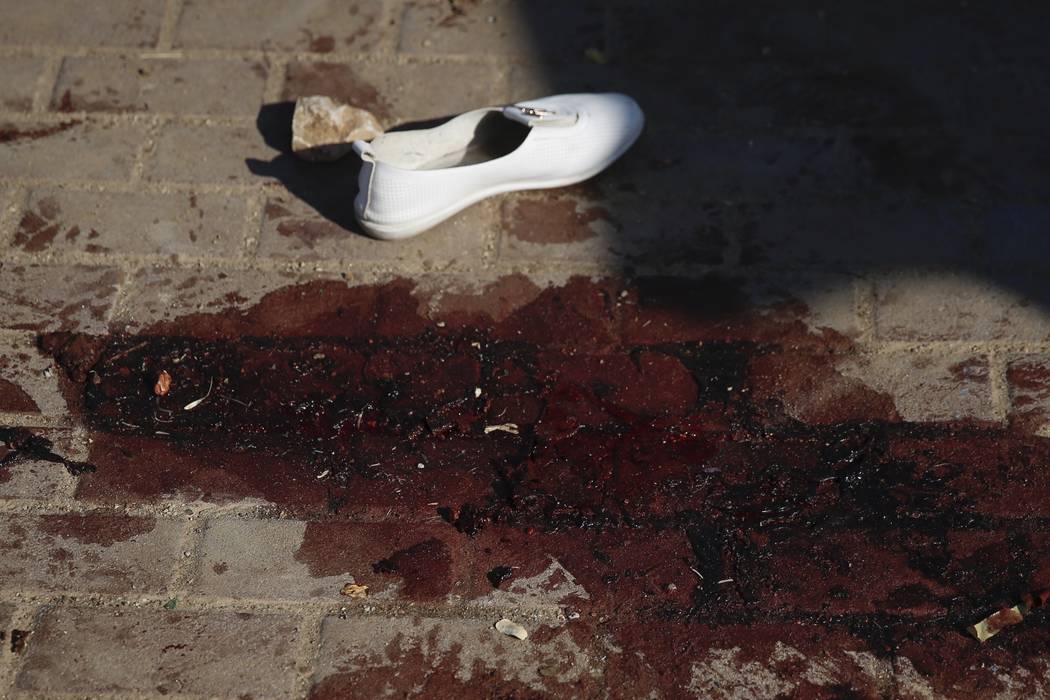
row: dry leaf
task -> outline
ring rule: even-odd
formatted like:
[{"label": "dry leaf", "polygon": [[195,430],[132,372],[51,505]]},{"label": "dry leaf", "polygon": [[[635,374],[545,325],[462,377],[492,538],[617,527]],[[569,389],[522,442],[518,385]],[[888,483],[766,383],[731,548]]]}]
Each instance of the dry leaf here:
[{"label": "dry leaf", "polygon": [[368,586],[354,583],[348,583],[343,586],[340,592],[343,595],[352,598],[363,598],[367,597]]}]

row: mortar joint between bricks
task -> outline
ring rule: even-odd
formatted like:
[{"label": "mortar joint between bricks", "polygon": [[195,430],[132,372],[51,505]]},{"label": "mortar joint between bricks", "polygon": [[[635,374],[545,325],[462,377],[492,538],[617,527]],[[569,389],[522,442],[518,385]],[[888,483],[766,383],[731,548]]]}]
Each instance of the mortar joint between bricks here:
[{"label": "mortar joint between bricks", "polygon": [[170,50],[173,46],[176,29],[183,10],[183,0],[165,0],[163,15],[155,46],[158,51]]},{"label": "mortar joint between bricks", "polygon": [[266,80],[263,91],[263,104],[275,103],[280,100],[285,86],[287,72],[288,60],[280,55],[267,53],[264,57],[264,61],[267,68]]},{"label": "mortar joint between bricks", "polygon": [[13,244],[21,218],[24,214],[26,204],[28,196],[28,188],[23,185],[16,185],[7,194],[2,203],[3,208],[0,212],[0,251],[8,250]]},{"label": "mortar joint between bricks", "polygon": [[295,667],[294,691],[295,696],[304,698],[308,696],[313,684],[320,653],[322,630],[324,620],[328,613],[314,610],[304,610],[300,618],[299,625],[299,634],[297,639],[293,656]]},{"label": "mortar joint between bricks", "polygon": [[64,59],[61,55],[51,55],[46,58],[37,81],[32,102],[32,114],[48,113]]},{"label": "mortar joint between bricks", "polygon": [[175,560],[166,590],[174,597],[186,593],[199,573],[202,560],[204,539],[206,530],[209,524],[207,520],[193,519],[187,519],[184,523],[183,532],[176,542]]},{"label": "mortar joint between bricks", "polygon": [[995,348],[990,348],[985,356],[987,356],[991,397],[994,414],[998,421],[1005,426],[1009,421],[1012,401],[1007,374],[1007,361],[1003,353]]}]

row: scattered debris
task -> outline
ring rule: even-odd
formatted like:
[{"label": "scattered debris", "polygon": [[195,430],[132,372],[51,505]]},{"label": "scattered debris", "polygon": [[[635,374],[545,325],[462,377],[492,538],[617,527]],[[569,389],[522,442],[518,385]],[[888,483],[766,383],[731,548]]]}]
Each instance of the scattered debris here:
[{"label": "scattered debris", "polygon": [[161,397],[165,396],[169,393],[172,381],[171,375],[166,370],[161,370],[157,377],[154,387],[154,394]]},{"label": "scattered debris", "polygon": [[367,597],[368,586],[366,585],[353,583],[346,583],[339,592],[344,596],[356,599],[361,599]]},{"label": "scattered debris", "polygon": [[969,632],[980,642],[984,642],[997,634],[1005,628],[1022,622],[1024,618],[1034,610],[1043,606],[1050,600],[1050,589],[1045,589],[1025,595],[1019,604],[1009,608],[1004,607],[968,628]]},{"label": "scattered debris", "polygon": [[320,480],[324,479],[326,477],[330,474],[330,470],[326,469],[324,471],[317,475],[316,479]]},{"label": "scattered debris", "polygon": [[189,403],[184,406],[184,411],[190,411],[196,408],[207,399],[210,395],[212,391],[214,380],[210,378],[209,383],[209,388],[204,396]]},{"label": "scattered debris", "polygon": [[326,96],[310,96],[297,99],[292,122],[292,148],[296,155],[305,160],[321,162],[335,161],[349,153],[355,140],[370,140],[383,133],[383,129],[374,115],[366,110],[337,102]]},{"label": "scattered debris", "polygon": [[487,578],[494,588],[498,588],[503,582],[512,577],[513,573],[511,567],[505,566],[497,566],[487,573]]},{"label": "scattered debris", "polygon": [[517,435],[519,434],[519,428],[517,424],[513,423],[504,423],[506,424],[486,425],[483,432],[486,434],[497,431],[501,431]]},{"label": "scattered debris", "polygon": [[10,647],[12,652],[18,654],[22,653],[25,649],[29,635],[32,633],[28,630],[12,629],[11,634]]},{"label": "scattered debris", "polygon": [[474,391],[474,394],[475,398],[480,398],[481,394],[482,396],[482,391],[481,387],[476,387]]},{"label": "scattered debris", "polygon": [[166,610],[174,610],[177,606],[178,602],[178,598],[172,598],[164,603],[162,607]]},{"label": "scattered debris", "polygon": [[515,637],[520,640],[526,639],[528,635],[527,630],[519,624],[504,618],[495,623],[495,629],[503,635]]}]

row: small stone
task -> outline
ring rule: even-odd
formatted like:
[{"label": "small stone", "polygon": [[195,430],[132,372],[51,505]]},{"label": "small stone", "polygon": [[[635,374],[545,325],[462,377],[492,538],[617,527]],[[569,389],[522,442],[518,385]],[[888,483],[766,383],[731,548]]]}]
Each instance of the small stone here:
[{"label": "small stone", "polygon": [[502,634],[514,637],[520,640],[526,639],[528,635],[527,630],[519,624],[505,618],[495,623],[495,629]]},{"label": "small stone", "polygon": [[337,102],[326,96],[310,96],[297,99],[292,122],[292,148],[296,155],[305,160],[323,162],[336,160],[349,153],[355,140],[370,140],[383,133],[383,129],[374,115],[366,110]]}]

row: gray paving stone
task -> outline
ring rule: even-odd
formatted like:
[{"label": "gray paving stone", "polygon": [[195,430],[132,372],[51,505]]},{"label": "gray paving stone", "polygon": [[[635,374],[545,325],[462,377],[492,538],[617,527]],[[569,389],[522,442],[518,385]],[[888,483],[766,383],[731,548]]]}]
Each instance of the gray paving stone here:
[{"label": "gray paving stone", "polygon": [[25,588],[52,591],[82,591],[112,593],[159,592],[166,586],[176,557],[182,555],[176,549],[183,527],[181,522],[154,517],[133,517],[106,513],[28,516],[0,516],[0,530],[3,534],[3,543],[0,547],[0,585],[9,589]]},{"label": "gray paving stone", "polygon": [[325,53],[333,51],[367,52],[375,50],[381,46],[385,26],[382,0],[356,0],[352,2],[340,2],[336,0],[307,0],[303,2],[289,3],[279,0],[188,0],[178,21],[175,46],[235,49],[271,49]]},{"label": "gray paving stone", "polygon": [[60,371],[51,359],[44,356],[38,349],[33,335],[0,335],[0,412],[43,414],[54,416],[66,414],[66,402],[60,391],[59,382]]},{"label": "gray paving stone", "polygon": [[[149,180],[227,184],[261,183],[265,178],[255,174],[245,160],[252,159],[265,163],[279,154],[278,148],[267,145],[258,130],[252,127],[239,127],[171,124],[166,127],[157,139],[153,156],[146,168],[146,176]],[[282,170],[272,176],[278,176]]]},{"label": "gray paving stone", "polygon": [[58,0],[43,4],[28,4],[14,0],[0,0],[0,16],[4,17],[4,22],[0,24],[0,43],[18,45],[94,45],[143,47],[156,43],[164,8],[164,0],[102,0],[86,3],[75,0]]},{"label": "gray paving stone", "polygon": [[5,312],[0,327],[11,330],[28,330],[42,332],[62,330],[101,333],[105,331],[108,315],[116,296],[118,285],[122,278],[121,272],[113,268],[80,266],[43,266],[0,263],[0,300],[4,305]]},{"label": "gray paving stone", "polygon": [[55,606],[45,611],[37,625],[16,682],[16,689],[44,694],[59,692],[96,696],[106,693],[176,694],[197,696],[293,698],[295,641],[300,633],[292,616],[214,611],[167,611],[158,606],[154,608],[84,608]]},{"label": "gray paving stone", "polygon": [[[349,64],[322,62],[293,62],[288,65],[283,95],[285,100],[294,100],[300,96],[327,95],[373,112],[386,127],[407,121],[432,119],[461,113],[479,107],[505,104],[513,101],[513,94],[506,80],[507,70],[504,66],[472,63],[456,64],[422,62],[396,63],[391,61],[376,60]],[[449,80],[455,80],[455,89],[450,89]]]},{"label": "gray paving stone", "polygon": [[26,252],[43,253],[70,251],[97,253],[176,255],[195,255],[213,257],[233,257],[241,250],[246,208],[243,198],[190,192],[164,194],[144,193],[104,193],[46,188],[32,191],[13,241],[14,246]]},{"label": "gray paving stone", "polygon": [[[367,586],[367,600],[390,601],[405,598],[405,584],[400,575],[374,571],[376,562],[425,541],[442,541],[451,558],[446,571],[441,569],[439,557],[435,557],[428,576],[441,591],[441,598],[469,593],[469,548],[457,547],[444,526],[372,524],[324,523],[283,520],[263,521],[222,519],[210,522],[205,532],[201,568],[195,578],[193,589],[203,594],[239,598],[255,598],[271,600],[319,600],[355,602],[339,593],[345,584],[354,583]],[[422,583],[412,579],[410,593]]]},{"label": "gray paving stone", "polygon": [[1017,274],[1000,277],[977,273],[909,272],[882,276],[876,283],[876,320],[878,337],[885,339],[925,341],[945,340],[1050,340],[1050,319],[1045,310],[1050,302],[1050,289],[1042,276]]},{"label": "gray paving stone", "polygon": [[856,378],[875,391],[887,394],[891,397],[902,420],[912,422],[932,422],[968,420],[993,421],[997,418],[992,400],[987,357],[970,353],[937,354],[916,352],[870,355],[848,356],[837,363],[837,370],[845,376]]},{"label": "gray paving stone", "polygon": [[436,694],[464,694],[481,684],[496,682],[515,685],[527,692],[563,697],[574,695],[578,688],[596,682],[602,674],[605,656],[588,647],[581,647],[578,638],[565,628],[559,629],[524,620],[532,636],[524,642],[498,633],[493,627],[498,615],[492,621],[420,618],[386,618],[381,625],[368,618],[347,619],[325,618],[313,693],[318,697],[400,697],[431,689]]},{"label": "gray paving stone", "polygon": [[261,104],[268,68],[261,60],[238,59],[224,60],[158,59],[148,58],[148,53],[112,57],[94,56],[65,58],[53,93],[51,108],[60,111],[117,112],[153,112],[183,114],[233,115],[254,115]]},{"label": "gray paving stone", "polygon": [[130,175],[135,156],[144,139],[143,129],[134,126],[98,124],[72,120],[57,123],[34,123],[0,124],[0,177],[48,178],[60,181],[79,180],[126,180]]},{"label": "gray paving stone", "polygon": [[0,107],[6,110],[19,111],[27,111],[31,109],[38,78],[43,70],[44,58],[32,56],[10,56],[3,58],[4,70],[0,72]]},{"label": "gray paving stone", "polygon": [[399,48],[405,53],[436,54],[463,54],[477,56],[503,55],[526,56],[583,61],[588,49],[606,50],[604,14],[597,4],[542,2],[523,2],[519,0],[490,0],[477,3],[455,3],[423,2],[406,4],[402,15]]},{"label": "gray paving stone", "polygon": [[[289,196],[270,197],[265,207],[258,256],[289,260],[312,261],[344,261],[352,263],[378,262],[430,269],[441,269],[458,266],[477,267],[485,248],[485,242],[493,236],[498,224],[494,202],[484,202],[470,207],[443,223],[415,238],[396,242],[376,240],[363,233],[355,221],[347,222],[353,229],[349,230],[341,224],[331,221],[297,198]],[[351,196],[344,195],[343,206],[350,207]]]}]

